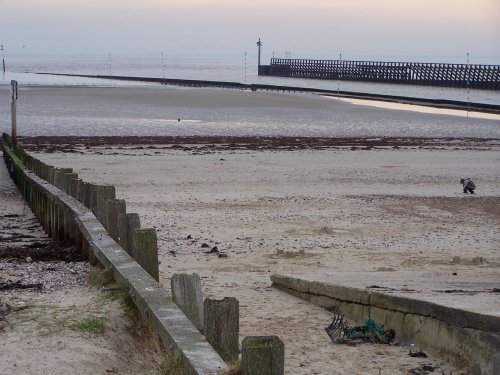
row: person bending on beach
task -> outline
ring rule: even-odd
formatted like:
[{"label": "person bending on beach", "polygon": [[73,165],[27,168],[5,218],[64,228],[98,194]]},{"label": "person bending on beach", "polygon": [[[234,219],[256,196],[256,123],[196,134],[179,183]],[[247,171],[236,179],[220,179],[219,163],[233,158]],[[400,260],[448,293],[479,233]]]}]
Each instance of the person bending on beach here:
[{"label": "person bending on beach", "polygon": [[463,186],[463,193],[468,194],[466,193],[470,192],[470,194],[475,194],[474,190],[476,187],[475,183],[469,178],[462,178],[461,177],[460,182]]}]

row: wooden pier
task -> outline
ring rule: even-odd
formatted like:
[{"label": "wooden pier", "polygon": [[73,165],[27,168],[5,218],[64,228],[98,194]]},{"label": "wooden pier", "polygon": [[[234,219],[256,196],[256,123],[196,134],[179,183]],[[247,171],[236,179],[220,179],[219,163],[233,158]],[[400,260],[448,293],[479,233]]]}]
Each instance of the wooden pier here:
[{"label": "wooden pier", "polygon": [[258,75],[302,78],[336,80],[374,82],[449,87],[481,89],[500,90],[500,65],[456,64],[431,63],[392,62],[333,60],[292,59],[272,58],[269,66],[259,65]]}]

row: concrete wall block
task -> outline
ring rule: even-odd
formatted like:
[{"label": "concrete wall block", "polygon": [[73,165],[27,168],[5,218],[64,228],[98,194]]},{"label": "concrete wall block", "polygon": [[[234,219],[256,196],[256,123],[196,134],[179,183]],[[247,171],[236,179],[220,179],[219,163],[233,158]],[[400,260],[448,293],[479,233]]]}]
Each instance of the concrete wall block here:
[{"label": "concrete wall block", "polygon": [[158,260],[157,237],[155,229],[139,229],[134,231],[133,248],[133,256],[136,261],[145,270],[157,281],[159,281],[159,267]]},{"label": "concrete wall block", "polygon": [[250,336],[244,338],[242,344],[242,375],[284,375],[284,344],[280,338],[276,336]]},{"label": "concrete wall block", "polygon": [[204,304],[201,285],[201,280],[198,274],[195,273],[191,274],[174,274],[171,279],[171,291],[173,300],[200,332],[203,333],[203,328],[204,322],[203,318]]},{"label": "concrete wall block", "polygon": [[204,302],[204,327],[205,335],[207,340],[221,357],[225,361],[229,363],[237,360],[239,352],[239,303],[237,299],[233,297],[227,297],[222,300],[214,300],[207,297]]}]

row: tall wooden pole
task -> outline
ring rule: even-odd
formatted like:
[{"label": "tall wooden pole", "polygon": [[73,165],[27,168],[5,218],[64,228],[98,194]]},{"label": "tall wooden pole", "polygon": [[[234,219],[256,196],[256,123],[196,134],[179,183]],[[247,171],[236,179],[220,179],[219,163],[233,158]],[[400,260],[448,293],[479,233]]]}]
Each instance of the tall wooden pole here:
[{"label": "tall wooden pole", "polygon": [[260,68],[261,62],[261,50],[262,44],[260,38],[259,39],[257,43],[258,49],[258,65]]},{"label": "tall wooden pole", "polygon": [[2,53],[2,58],[3,72],[5,75],[6,69],[5,65],[4,50],[4,46],[2,45],[0,45],[0,49]]},{"label": "tall wooden pole", "polygon": [[12,95],[11,102],[11,106],[12,128],[12,142],[13,144],[17,144],[17,127],[16,108],[16,104],[18,97],[18,85],[17,81],[13,80],[11,80],[11,89]]}]

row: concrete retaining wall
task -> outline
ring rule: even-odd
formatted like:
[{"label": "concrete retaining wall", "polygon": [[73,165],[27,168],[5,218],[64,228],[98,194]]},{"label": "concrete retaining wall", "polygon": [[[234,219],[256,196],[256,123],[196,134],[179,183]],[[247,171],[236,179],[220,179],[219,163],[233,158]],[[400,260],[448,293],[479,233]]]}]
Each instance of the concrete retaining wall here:
[{"label": "concrete retaining wall", "polygon": [[[87,252],[90,260],[98,260],[103,266],[112,271],[114,279],[128,291],[130,297],[141,314],[159,336],[167,349],[179,351],[190,374],[221,374],[227,371],[228,367],[197,329],[182,312],[154,278],[147,272],[125,251],[117,244],[91,210],[76,198],[80,196],[83,201],[87,200],[88,194],[78,194],[74,186],[79,186],[76,175],[62,169],[53,168],[26,154],[21,148],[8,146],[9,138],[5,133],[0,140],[7,167],[14,181],[48,234],[57,240],[64,240],[74,243],[83,254]],[[64,189],[62,190],[48,182],[53,183]],[[26,168],[22,161],[29,165],[30,169]],[[92,199],[88,199],[89,204]]]},{"label": "concrete retaining wall", "polygon": [[301,279],[280,275],[272,275],[271,279],[274,287],[324,308],[360,322],[369,317],[389,328],[394,329],[398,339],[413,342],[425,350],[461,368],[465,368],[472,374],[500,374],[500,318],[448,307],[429,302],[354,288]]}]

